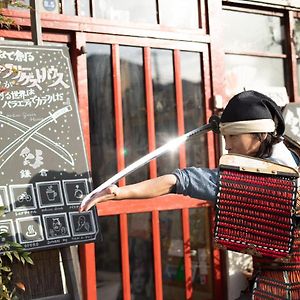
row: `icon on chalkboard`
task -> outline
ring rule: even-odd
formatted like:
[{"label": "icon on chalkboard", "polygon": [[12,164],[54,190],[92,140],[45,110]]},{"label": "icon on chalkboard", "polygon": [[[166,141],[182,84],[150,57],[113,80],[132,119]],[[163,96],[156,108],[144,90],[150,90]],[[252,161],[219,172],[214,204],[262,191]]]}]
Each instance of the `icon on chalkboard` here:
[{"label": "icon on chalkboard", "polygon": [[1,238],[1,242],[12,241],[16,242],[15,238],[15,234],[13,225],[13,221],[11,220],[8,220],[0,222],[0,228]]},{"label": "icon on chalkboard", "polygon": [[10,210],[9,203],[7,188],[6,186],[0,186],[0,206],[1,206],[5,208],[4,211],[6,212]]},{"label": "icon on chalkboard", "polygon": [[0,231],[1,235],[3,233],[8,233],[9,231],[9,226],[7,225],[0,225]]},{"label": "icon on chalkboard", "polygon": [[80,215],[77,221],[77,227],[75,229],[76,232],[82,232],[84,230],[88,232],[89,232],[90,228],[90,223],[86,221],[86,220],[85,216],[81,215],[81,217]]},{"label": "icon on chalkboard", "polygon": [[81,200],[83,198],[84,194],[82,190],[80,188],[79,190],[79,185],[76,185],[74,193],[75,198],[78,198],[76,199]]},{"label": "icon on chalkboard", "polygon": [[50,229],[50,236],[61,236],[66,234],[67,232],[67,228],[62,224],[60,219],[58,218],[53,218],[52,221],[52,229]]},{"label": "icon on chalkboard", "polygon": [[72,179],[68,180],[63,180],[63,188],[66,201],[68,205],[75,205],[80,204],[85,195],[87,195],[89,191],[88,186],[87,179]]},{"label": "icon on chalkboard", "polygon": [[34,169],[36,169],[40,167],[40,166],[44,164],[43,161],[42,152],[43,154],[42,150],[37,149],[35,150],[35,154],[31,153],[31,150],[27,147],[26,147],[21,151],[20,156],[22,156],[24,158],[23,165],[26,166],[28,165]]},{"label": "icon on chalkboard", "polygon": [[40,205],[41,208],[47,207],[62,206],[64,205],[62,192],[61,185],[60,181],[49,181],[45,182],[38,182],[36,183],[38,198]]},{"label": "icon on chalkboard", "polygon": [[10,185],[9,188],[10,191],[13,208],[13,210],[19,211],[30,210],[36,209],[37,207],[34,190],[32,184],[22,184],[18,185]]},{"label": "icon on chalkboard", "polygon": [[30,224],[29,226],[28,224],[27,230],[25,234],[27,237],[35,237],[37,234],[36,229],[35,231],[34,225]]},{"label": "icon on chalkboard", "polygon": [[55,214],[51,214],[43,215],[44,222],[45,226],[46,234],[48,240],[59,238],[63,238],[70,237],[70,233],[69,226],[66,213],[57,213]]},{"label": "icon on chalkboard", "polygon": [[88,212],[81,213],[75,212],[71,212],[69,213],[72,232],[73,236],[85,236],[88,234],[92,234],[96,233],[96,230],[94,217],[92,211],[88,211]]},{"label": "icon on chalkboard", "polygon": [[9,187],[11,195],[12,202],[14,210],[25,210],[36,209],[37,207],[35,198],[34,194],[33,185],[31,184],[23,184],[21,185],[10,185]]},{"label": "icon on chalkboard", "polygon": [[41,217],[39,216],[29,216],[31,217],[18,218],[16,219],[17,231],[18,239],[21,244],[36,242],[39,242],[44,240],[43,231],[41,221]]},{"label": "icon on chalkboard", "polygon": [[57,192],[53,190],[53,186],[51,185],[49,186],[48,186],[46,191],[46,195],[49,201],[55,201],[56,195],[57,197]]},{"label": "icon on chalkboard", "polygon": [[30,202],[32,199],[31,195],[30,195],[26,192],[24,192],[18,196],[17,199],[18,202],[23,203],[23,201]]}]

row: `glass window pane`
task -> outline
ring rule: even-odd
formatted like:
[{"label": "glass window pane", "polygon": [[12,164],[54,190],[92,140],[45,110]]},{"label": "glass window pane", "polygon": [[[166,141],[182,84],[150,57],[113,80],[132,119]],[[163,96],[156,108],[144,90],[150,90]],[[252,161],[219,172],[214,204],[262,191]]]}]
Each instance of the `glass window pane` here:
[{"label": "glass window pane", "polygon": [[250,52],[252,51],[274,53],[285,53],[284,45],[285,41],[284,27],[281,23],[281,18],[276,16],[269,16],[235,11],[223,10],[223,23],[225,51],[246,51]]},{"label": "glass window pane", "polygon": [[277,58],[255,57],[247,56],[229,55],[225,55],[225,70],[226,68],[225,79],[226,87],[225,91],[227,96],[230,97],[234,94],[240,92],[245,89],[255,89],[269,87],[285,87],[284,72],[284,59]]},{"label": "glass window pane", "polygon": [[101,300],[103,299],[108,300],[112,300],[123,299],[123,294],[121,272],[121,268],[120,237],[118,216],[111,216],[109,217],[100,217],[99,222],[101,226],[101,230],[103,238],[103,240],[97,239],[95,244],[96,266],[97,299]]},{"label": "glass window pane", "polygon": [[90,0],[81,0],[79,1],[80,9],[80,16],[84,16],[89,17],[91,16],[90,9]]},{"label": "glass window pane", "polygon": [[295,44],[297,55],[300,55],[300,20],[298,19],[296,19],[295,22]]},{"label": "glass window pane", "polygon": [[94,1],[95,5],[94,13],[94,17],[99,18],[122,21],[133,22],[150,23],[155,24],[157,23],[156,12],[156,1],[154,0],[143,1],[137,0],[98,0]]},{"label": "glass window pane", "polygon": [[164,211],[160,213],[160,223],[161,245],[162,266],[163,286],[163,300],[185,299],[185,278],[184,265],[183,246],[182,223],[181,215],[180,211]]},{"label": "glass window pane", "polygon": [[87,44],[87,65],[88,79],[89,101],[90,126],[91,142],[92,174],[95,185],[98,185],[115,174],[117,170],[116,161],[115,127],[114,105],[113,102],[112,81],[111,62],[111,51],[110,46],[98,44]]},{"label": "glass window pane", "polygon": [[[143,53],[142,48],[120,46],[120,53],[121,75],[122,99],[124,134],[124,152],[126,165],[130,164],[148,153],[147,124],[147,120],[144,85]],[[128,184],[147,179],[149,165],[145,165],[144,167],[140,168],[126,177],[126,183]]]},{"label": "glass window pane", "polygon": [[131,299],[150,300],[155,299],[154,277],[153,270],[153,259],[152,226],[152,219],[150,213],[140,213],[138,214],[129,214],[128,218],[129,251],[130,263],[131,291]]},{"label": "glass window pane", "polygon": [[64,5],[63,6],[64,10],[63,12],[65,15],[74,16],[76,15],[76,7],[75,0],[63,0]]},{"label": "glass window pane", "polygon": [[[295,24],[295,43],[296,53],[298,56],[299,58],[300,54],[300,20],[298,19],[296,19]],[[298,94],[300,94],[300,59],[297,59],[297,66],[298,84]]]},{"label": "glass window pane", "polygon": [[[202,89],[201,58],[199,53],[181,51],[181,71],[183,95],[184,113],[185,132],[192,130],[204,124],[205,123],[204,116],[204,99]],[[188,140],[186,144],[186,158],[187,166],[196,166],[207,167],[208,162],[207,143],[207,135],[198,135],[193,138]]]},{"label": "glass window pane", "polygon": [[190,209],[190,225],[191,247],[192,271],[193,295],[192,299],[194,300],[201,299],[206,300],[210,299],[213,300],[213,267],[212,262],[211,227],[209,211],[207,208],[198,208],[196,209]]},{"label": "glass window pane", "polygon": [[300,94],[300,61],[298,58],[297,61],[297,69],[298,83],[298,94]]},{"label": "glass window pane", "polygon": [[[173,65],[173,52],[170,50],[166,50],[152,49],[151,53],[152,75],[154,98],[155,124],[156,138],[156,147],[160,147],[171,139],[178,136],[176,108]],[[178,156],[178,151],[170,152],[163,155],[157,159],[157,163],[158,175],[161,175],[172,172],[176,168],[178,168],[179,159]]]},{"label": "glass window pane", "polygon": [[160,24],[163,25],[175,27],[180,28],[188,28],[190,29],[199,28],[199,17],[198,10],[199,12],[198,4],[199,0],[184,0],[186,1],[178,0],[172,0],[171,2],[168,0],[159,0],[159,14]]}]

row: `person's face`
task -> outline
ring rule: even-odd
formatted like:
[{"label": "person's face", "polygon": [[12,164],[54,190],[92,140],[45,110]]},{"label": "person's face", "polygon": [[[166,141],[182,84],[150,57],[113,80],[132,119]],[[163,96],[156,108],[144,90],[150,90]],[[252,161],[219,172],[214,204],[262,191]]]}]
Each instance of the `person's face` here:
[{"label": "person's face", "polygon": [[261,142],[257,136],[258,135],[248,133],[247,134],[229,135],[224,135],[226,147],[225,148],[228,152],[230,154],[232,153],[246,155],[251,156],[255,156],[255,155],[258,151],[261,144]]}]

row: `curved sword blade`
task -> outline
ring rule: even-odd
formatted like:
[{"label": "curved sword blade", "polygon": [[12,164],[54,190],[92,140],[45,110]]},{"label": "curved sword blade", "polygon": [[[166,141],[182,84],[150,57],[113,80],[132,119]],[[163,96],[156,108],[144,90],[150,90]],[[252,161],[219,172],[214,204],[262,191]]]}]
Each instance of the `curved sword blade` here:
[{"label": "curved sword blade", "polygon": [[119,172],[110,178],[95,189],[84,198],[81,204],[81,207],[87,203],[98,193],[115,183],[122,178],[128,175],[137,169],[143,166],[147,163],[156,158],[160,156],[168,151],[172,150],[185,142],[189,138],[194,135],[207,132],[211,130],[218,133],[219,131],[219,118],[216,116],[212,116],[210,119],[210,123],[204,125],[189,132],[170,141],[162,146],[142,157]]}]

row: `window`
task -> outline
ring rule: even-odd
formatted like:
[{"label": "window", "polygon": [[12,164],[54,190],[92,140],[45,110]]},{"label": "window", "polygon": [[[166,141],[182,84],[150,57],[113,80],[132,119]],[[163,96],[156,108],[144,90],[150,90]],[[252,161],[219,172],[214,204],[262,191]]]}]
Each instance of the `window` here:
[{"label": "window", "polygon": [[[122,103],[124,134],[124,151],[125,163],[127,166],[148,153],[147,124],[147,117],[145,95],[143,57],[143,49],[139,47],[134,47],[120,46],[120,63]],[[148,179],[149,171],[148,173],[149,166],[145,165],[126,177],[126,183],[129,184]]]},{"label": "window", "polygon": [[93,180],[96,185],[101,183],[115,174],[117,169],[116,164],[115,126],[114,117],[113,95],[112,88],[111,55],[111,50],[109,45],[95,44],[87,44],[87,65],[88,77],[89,99],[90,124],[91,142],[91,148]]},{"label": "window", "polygon": [[94,18],[99,18],[112,20],[132,22],[136,22],[149,23],[156,24],[157,20],[156,15],[156,1],[152,0],[143,1],[137,0],[129,0],[125,1],[121,0],[99,0],[95,2]]},{"label": "window", "polygon": [[245,89],[254,89],[261,90],[267,88],[272,88],[285,87],[285,60],[286,56],[285,37],[282,18],[280,15],[273,15],[261,14],[245,11],[230,10],[224,9],[224,30],[225,60],[225,67],[226,93],[228,97]]},{"label": "window", "polygon": [[[157,147],[159,147],[178,135],[176,111],[174,76],[173,63],[173,53],[171,50],[157,49],[151,49],[152,77],[153,86],[155,119],[156,143]],[[178,167],[178,151],[174,152],[169,152],[157,159],[158,175],[166,174]]]},{"label": "window", "polygon": [[194,0],[184,0],[186,1],[178,0],[172,0],[172,2],[165,0],[159,0],[159,24],[163,25],[180,28],[185,28],[194,29],[199,27],[199,17],[198,10],[199,12],[198,3],[200,1]]},{"label": "window", "polygon": [[295,44],[296,52],[297,62],[297,66],[298,84],[298,96],[300,93],[300,20],[298,19],[296,19],[295,22]]}]

